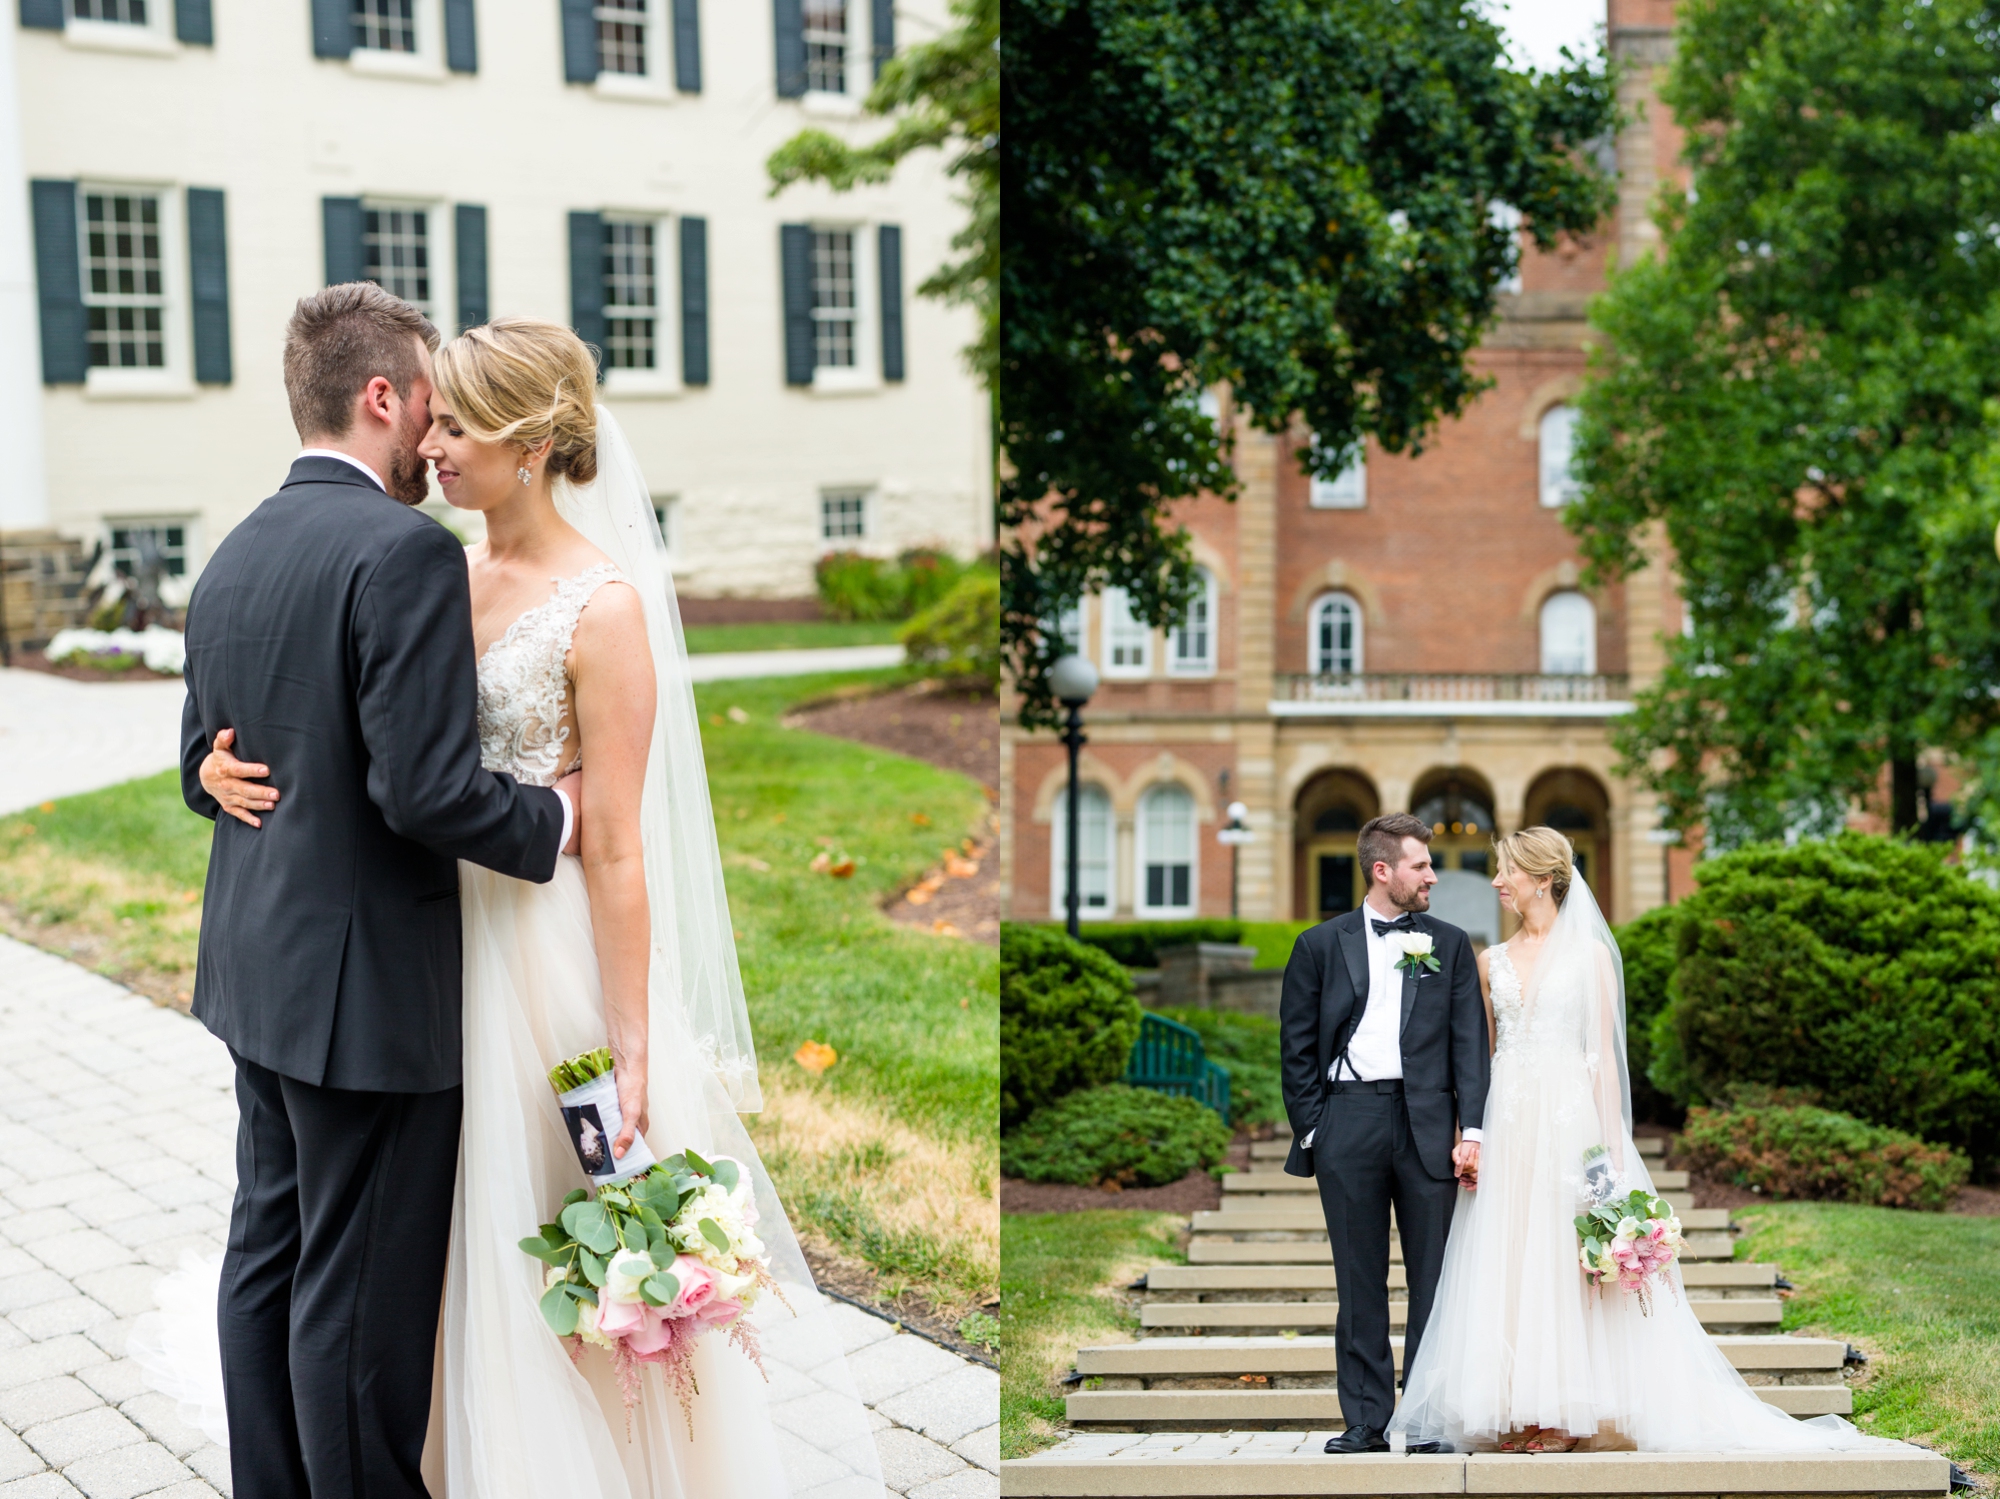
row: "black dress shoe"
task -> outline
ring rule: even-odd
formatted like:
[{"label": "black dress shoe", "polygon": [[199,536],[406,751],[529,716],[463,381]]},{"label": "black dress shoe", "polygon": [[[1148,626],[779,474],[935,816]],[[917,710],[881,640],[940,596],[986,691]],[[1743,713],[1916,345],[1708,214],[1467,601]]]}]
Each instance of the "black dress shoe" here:
[{"label": "black dress shoe", "polygon": [[1451,1454],[1454,1450],[1453,1445],[1440,1439],[1410,1441],[1406,1444],[1405,1453],[1410,1454],[1428,1455],[1437,1454]]},{"label": "black dress shoe", "polygon": [[1364,1426],[1349,1427],[1339,1435],[1331,1438],[1325,1444],[1324,1451],[1331,1455],[1340,1455],[1370,1453],[1387,1453],[1390,1448],[1385,1436],[1380,1430]]}]

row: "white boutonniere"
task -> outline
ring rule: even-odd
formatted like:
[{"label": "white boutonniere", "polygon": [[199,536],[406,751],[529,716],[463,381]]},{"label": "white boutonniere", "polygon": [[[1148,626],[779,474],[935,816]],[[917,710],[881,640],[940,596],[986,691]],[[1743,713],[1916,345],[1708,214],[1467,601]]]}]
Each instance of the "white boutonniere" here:
[{"label": "white boutonniere", "polygon": [[1392,949],[1400,953],[1394,966],[1408,973],[1417,974],[1422,969],[1437,973],[1442,967],[1433,953],[1433,937],[1425,932],[1407,931],[1386,933],[1387,939]]}]

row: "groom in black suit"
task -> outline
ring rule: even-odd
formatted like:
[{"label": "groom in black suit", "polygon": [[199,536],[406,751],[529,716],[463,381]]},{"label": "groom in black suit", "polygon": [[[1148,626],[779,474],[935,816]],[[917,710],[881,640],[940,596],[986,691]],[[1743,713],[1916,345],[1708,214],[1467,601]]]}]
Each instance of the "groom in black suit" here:
[{"label": "groom in black suit", "polygon": [[[1488,1025],[1471,942],[1464,931],[1427,915],[1430,889],[1438,882],[1427,847],[1432,829],[1409,813],[1372,819],[1360,832],[1357,853],[1369,887],[1363,906],[1301,933],[1286,968],[1280,1014],[1283,1096],[1296,1140],[1283,1169],[1292,1175],[1317,1177],[1336,1273],[1339,1307],[1335,1333],[1339,1396],[1346,1430],[1326,1444],[1327,1453],[1387,1452],[1386,1429],[1396,1403],[1388,1292],[1390,1210],[1395,1210],[1408,1286],[1405,1368],[1414,1360],[1435,1295],[1458,1182],[1476,1185],[1480,1133],[1489,1069]],[[1402,953],[1404,937],[1427,938],[1435,966]],[[1436,1442],[1415,1442],[1410,1451],[1438,1451]]]},{"label": "groom in black suit", "polygon": [[[451,534],[412,508],[428,491],[418,446],[428,425],[429,355],[439,335],[416,309],[371,284],[349,283],[301,300],[287,329],[284,378],[304,450],[280,490],[228,534],[205,567],[188,609],[182,776],[187,805],[215,821],[192,1008],[237,1062],[238,1181],[220,1287],[218,1318],[235,1499],[427,1499],[420,1473],[458,1155],[461,1107],[461,938],[457,859],[545,883],[572,834],[575,782],[541,790],[481,768],[467,562]],[[248,806],[224,808],[200,785],[200,765],[224,728],[282,791],[252,785]]]}]

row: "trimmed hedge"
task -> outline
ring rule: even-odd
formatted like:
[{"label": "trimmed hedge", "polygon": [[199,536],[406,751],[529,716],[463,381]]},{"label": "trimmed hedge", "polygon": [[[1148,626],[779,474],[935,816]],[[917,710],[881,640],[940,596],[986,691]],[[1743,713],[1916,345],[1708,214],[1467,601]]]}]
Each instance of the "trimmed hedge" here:
[{"label": "trimmed hedge", "polygon": [[1103,951],[1126,967],[1150,968],[1159,967],[1158,948],[1197,943],[1240,944],[1244,931],[1244,922],[1222,919],[1200,919],[1183,921],[1122,923],[1080,922],[1080,940]]},{"label": "trimmed hedge", "polygon": [[1002,1174],[1032,1181],[1084,1185],[1157,1186],[1179,1181],[1192,1170],[1218,1165],[1225,1158],[1232,1134],[1213,1111],[1191,1099],[1115,1084],[1076,1091],[1037,1111],[1001,1141]]},{"label": "trimmed hedge", "polygon": [[1676,961],[1676,933],[1681,914],[1678,907],[1664,905],[1616,928],[1614,934],[1622,956],[1626,1007],[1627,1057],[1635,1119],[1675,1123],[1682,1112],[1670,1095],[1651,1080],[1653,1057],[1652,1031],[1657,1017],[1666,1009]]},{"label": "trimmed hedge", "polygon": [[1240,1126],[1282,1122],[1286,1117],[1282,1099],[1279,1022],[1263,1015],[1188,1007],[1161,1008],[1155,1012],[1194,1029],[1200,1035],[1207,1058],[1223,1066],[1230,1076],[1230,1111],[1233,1122]]},{"label": "trimmed hedge", "polygon": [[1811,1089],[1828,1108],[1954,1147],[1982,1174],[2000,1158],[2000,895],[1951,864],[1934,847],[1845,832],[1833,839],[1747,848],[1698,865],[1699,889],[1675,908],[1676,963],[1669,1000],[1652,1027],[1651,1081],[1683,1102],[1702,1103],[1744,1083]]},{"label": "trimmed hedge", "polygon": [[1101,950],[1070,940],[1058,927],[1010,924],[1003,927],[1001,947],[1001,1123],[1004,1131],[1043,1106],[1075,1090],[1113,1081],[1123,1074],[1139,1032],[1142,1012],[1129,974]]},{"label": "trimmed hedge", "polygon": [[1970,1174],[1966,1156],[1900,1131],[1872,1125],[1846,1114],[1811,1106],[1738,1107],[1734,1110],[1690,1109],[1679,1149],[1697,1171],[1780,1198],[1816,1199],[1942,1212]]},{"label": "trimmed hedge", "polygon": [[887,621],[907,619],[941,601],[954,587],[967,566],[947,553],[926,548],[908,550],[893,560],[848,551],[828,553],[815,566],[816,587],[826,616],[836,621]]},{"label": "trimmed hedge", "polygon": [[898,639],[906,648],[910,672],[917,675],[977,684],[988,691],[997,691],[1000,677],[1000,585],[997,571],[979,566],[964,572],[950,592],[911,619],[898,631]]}]

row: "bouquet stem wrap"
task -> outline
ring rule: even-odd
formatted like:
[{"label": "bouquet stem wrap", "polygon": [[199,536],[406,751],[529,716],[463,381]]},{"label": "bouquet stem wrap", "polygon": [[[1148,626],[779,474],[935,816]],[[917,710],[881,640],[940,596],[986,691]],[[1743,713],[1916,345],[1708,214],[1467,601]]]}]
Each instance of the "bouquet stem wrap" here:
[{"label": "bouquet stem wrap", "polygon": [[612,1145],[624,1126],[618,1101],[615,1066],[609,1049],[602,1048],[559,1062],[548,1074],[557,1094],[565,1124],[582,1168],[596,1186],[637,1175],[657,1163],[643,1137],[636,1131],[623,1158],[613,1156]]}]

